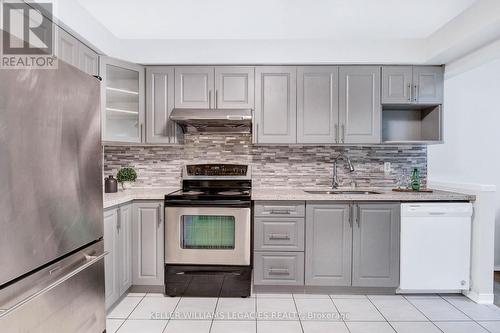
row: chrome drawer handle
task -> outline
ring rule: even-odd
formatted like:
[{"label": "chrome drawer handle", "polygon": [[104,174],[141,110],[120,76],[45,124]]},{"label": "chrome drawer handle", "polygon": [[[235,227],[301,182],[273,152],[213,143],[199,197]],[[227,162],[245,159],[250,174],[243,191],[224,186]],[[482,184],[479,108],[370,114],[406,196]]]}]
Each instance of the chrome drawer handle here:
[{"label": "chrome drawer handle", "polygon": [[290,273],[288,269],[284,268],[271,268],[268,270],[270,275],[290,275]]},{"label": "chrome drawer handle", "polygon": [[285,214],[289,215],[291,214],[290,210],[272,210],[271,209],[270,214]]},{"label": "chrome drawer handle", "polygon": [[269,237],[270,240],[290,240],[290,236],[287,234],[271,234]]}]

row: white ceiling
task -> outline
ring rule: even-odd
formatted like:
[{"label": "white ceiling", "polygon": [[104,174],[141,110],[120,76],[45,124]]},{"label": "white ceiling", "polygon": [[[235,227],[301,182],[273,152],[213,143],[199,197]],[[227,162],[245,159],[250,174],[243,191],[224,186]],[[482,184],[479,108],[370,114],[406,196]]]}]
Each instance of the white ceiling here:
[{"label": "white ceiling", "polygon": [[349,39],[362,40],[425,39],[445,24],[472,5],[477,0],[244,0],[78,0],[83,7],[114,35],[121,39],[327,39],[345,40]]}]

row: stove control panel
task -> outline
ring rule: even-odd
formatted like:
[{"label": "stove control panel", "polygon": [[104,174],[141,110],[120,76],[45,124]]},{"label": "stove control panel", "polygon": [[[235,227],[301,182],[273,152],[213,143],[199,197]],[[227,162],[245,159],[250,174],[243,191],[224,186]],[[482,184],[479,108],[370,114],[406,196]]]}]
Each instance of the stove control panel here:
[{"label": "stove control panel", "polygon": [[195,165],[187,165],[186,168],[187,175],[191,177],[194,176],[201,176],[199,177],[208,176],[214,176],[221,177],[225,176],[232,177],[238,176],[237,177],[247,176],[248,165],[226,164],[197,164]]}]

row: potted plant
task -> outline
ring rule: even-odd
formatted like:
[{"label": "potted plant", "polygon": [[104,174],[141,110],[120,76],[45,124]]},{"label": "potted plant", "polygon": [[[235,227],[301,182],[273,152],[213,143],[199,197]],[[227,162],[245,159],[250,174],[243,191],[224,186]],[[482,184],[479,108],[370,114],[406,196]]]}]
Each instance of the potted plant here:
[{"label": "potted plant", "polygon": [[131,188],[131,183],[136,181],[137,177],[137,173],[136,172],[133,168],[129,167],[125,167],[120,169],[117,174],[117,179],[122,185],[123,190],[125,190]]}]

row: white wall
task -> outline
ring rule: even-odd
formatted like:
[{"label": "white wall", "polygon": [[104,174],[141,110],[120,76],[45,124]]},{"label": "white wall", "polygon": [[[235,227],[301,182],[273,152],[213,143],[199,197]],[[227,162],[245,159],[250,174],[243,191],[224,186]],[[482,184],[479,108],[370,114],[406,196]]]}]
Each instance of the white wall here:
[{"label": "white wall", "polygon": [[[447,77],[445,81],[445,111],[444,122],[445,130],[444,137],[446,143],[442,145],[430,146],[428,150],[428,171],[430,180],[465,183],[493,184],[500,190],[500,56],[496,56],[496,59],[461,73],[454,72],[452,77]],[[500,266],[500,191],[497,191],[496,196],[497,207],[496,212],[495,266]],[[449,68],[455,68],[453,62]]]}]

